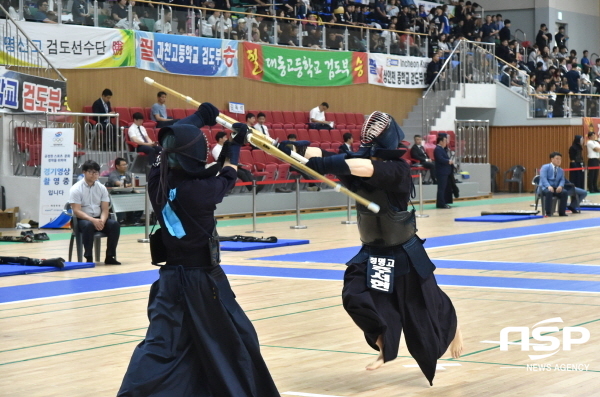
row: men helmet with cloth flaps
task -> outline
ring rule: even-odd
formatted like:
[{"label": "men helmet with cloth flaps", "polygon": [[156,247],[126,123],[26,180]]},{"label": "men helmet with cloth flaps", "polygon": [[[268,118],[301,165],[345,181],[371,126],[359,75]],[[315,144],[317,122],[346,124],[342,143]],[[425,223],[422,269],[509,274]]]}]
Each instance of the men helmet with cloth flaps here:
[{"label": "men helmet with cloth flaps", "polygon": [[359,158],[367,158],[374,157],[386,160],[398,159],[406,152],[407,148],[399,147],[401,142],[405,136],[402,130],[391,115],[379,111],[375,111],[369,115],[362,127],[360,140],[361,144],[357,152],[353,153],[350,157]]}]

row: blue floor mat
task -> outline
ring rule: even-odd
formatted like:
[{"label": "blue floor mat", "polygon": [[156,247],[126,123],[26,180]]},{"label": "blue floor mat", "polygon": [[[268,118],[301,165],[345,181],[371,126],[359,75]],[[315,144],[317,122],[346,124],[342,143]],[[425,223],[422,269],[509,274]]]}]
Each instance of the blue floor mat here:
[{"label": "blue floor mat", "polygon": [[220,243],[221,250],[226,251],[247,251],[281,247],[288,246],[309,244],[309,240],[280,239],[279,239],[277,243],[251,242],[242,242],[224,241]]},{"label": "blue floor mat", "polygon": [[600,211],[600,207],[586,207],[582,206],[581,205],[580,210],[585,211]]},{"label": "blue floor mat", "polygon": [[32,266],[12,265],[0,265],[0,277],[5,276],[20,275],[36,273],[50,272],[72,270],[76,269],[91,268],[95,267],[94,263],[66,262],[63,270],[55,267]]},{"label": "blue floor mat", "polygon": [[540,215],[513,215],[497,214],[495,215],[488,215],[471,217],[455,218],[455,221],[460,222],[507,222],[528,220],[535,219],[544,218]]}]

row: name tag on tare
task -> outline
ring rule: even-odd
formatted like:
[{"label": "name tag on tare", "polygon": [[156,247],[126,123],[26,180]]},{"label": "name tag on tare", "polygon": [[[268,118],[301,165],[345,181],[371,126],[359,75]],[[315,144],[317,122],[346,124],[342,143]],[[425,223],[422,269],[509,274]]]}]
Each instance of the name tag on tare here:
[{"label": "name tag on tare", "polygon": [[394,278],[394,271],[395,259],[388,257],[374,256],[370,256],[367,266],[367,285],[370,289],[388,293],[392,293],[394,285],[393,286]]}]

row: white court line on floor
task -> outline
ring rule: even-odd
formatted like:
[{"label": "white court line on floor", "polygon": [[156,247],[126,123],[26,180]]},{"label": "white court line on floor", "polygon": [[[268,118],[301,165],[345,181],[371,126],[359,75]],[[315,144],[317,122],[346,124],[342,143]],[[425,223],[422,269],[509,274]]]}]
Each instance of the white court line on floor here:
[{"label": "white court line on floor", "polygon": [[306,397],[343,397],[341,396],[326,395],[318,394],[306,393],[298,392],[285,392],[280,394],[285,395],[299,396]]}]

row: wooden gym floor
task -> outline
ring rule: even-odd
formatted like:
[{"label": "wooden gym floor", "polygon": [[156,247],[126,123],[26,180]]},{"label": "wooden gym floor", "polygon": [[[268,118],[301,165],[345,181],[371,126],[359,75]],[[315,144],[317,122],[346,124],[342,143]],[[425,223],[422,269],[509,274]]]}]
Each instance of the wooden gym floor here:
[{"label": "wooden gym floor", "polygon": [[[463,357],[454,361],[447,354],[439,360],[434,386],[430,387],[402,342],[399,357],[373,373],[363,369],[376,356],[341,306],[341,276],[346,259],[323,255],[324,261],[305,262],[301,255],[296,259],[258,260],[254,258],[358,246],[356,225],[341,225],[345,212],[303,215],[304,230],[290,230],[296,219],[290,216],[261,218],[258,226],[265,236],[309,239],[311,244],[246,252],[223,252],[222,263],[266,272],[264,276],[229,275],[236,297],[257,329],[265,360],[282,395],[379,397],[406,396],[598,396],[600,380],[600,262],[596,236],[600,229],[599,212],[587,211],[564,218],[556,217],[508,223],[476,223],[454,222],[454,217],[479,215],[482,210],[528,210],[532,195],[504,195],[488,200],[458,202],[452,210],[425,209],[429,217],[418,219],[419,235],[434,244],[427,252],[440,263],[436,272],[438,282],[454,302],[463,332],[465,345]],[[6,297],[0,308],[0,396],[23,397],[52,396],[115,396],[135,345],[143,338],[147,325],[146,308],[149,285],[94,291],[94,283],[103,276],[125,275],[133,279],[150,270],[148,245],[137,243],[143,228],[123,228],[118,250],[121,267],[97,264],[96,268],[0,278],[0,296]],[[548,342],[532,340],[531,351],[521,351],[519,344],[510,344],[507,352],[499,349],[500,331],[505,327],[531,327],[546,319],[554,319],[554,323],[539,325],[560,327],[560,332],[541,332],[561,343],[550,351],[533,351]],[[0,243],[0,255],[42,257],[68,256],[68,233],[50,234],[51,240],[40,244]],[[42,299],[20,300],[18,292],[63,281],[88,278],[91,291],[81,293],[61,292]],[[589,331],[590,341],[573,345],[566,351],[564,327],[583,327]],[[220,235],[243,234],[250,229],[249,220],[220,221]],[[305,270],[331,269],[339,272],[338,279],[306,278]],[[289,278],[275,277],[277,268],[292,268]],[[464,239],[445,246],[443,236],[459,236]],[[533,360],[527,356],[547,354],[558,351],[548,358]],[[556,225],[557,231],[547,227],[541,232],[531,226]],[[520,334],[510,333],[509,341],[519,342]],[[529,263],[542,265],[533,272],[527,267]],[[513,262],[520,263],[516,268],[501,270]],[[599,195],[590,195],[590,201],[600,202]],[[582,337],[578,330],[570,336],[574,339]]]}]

